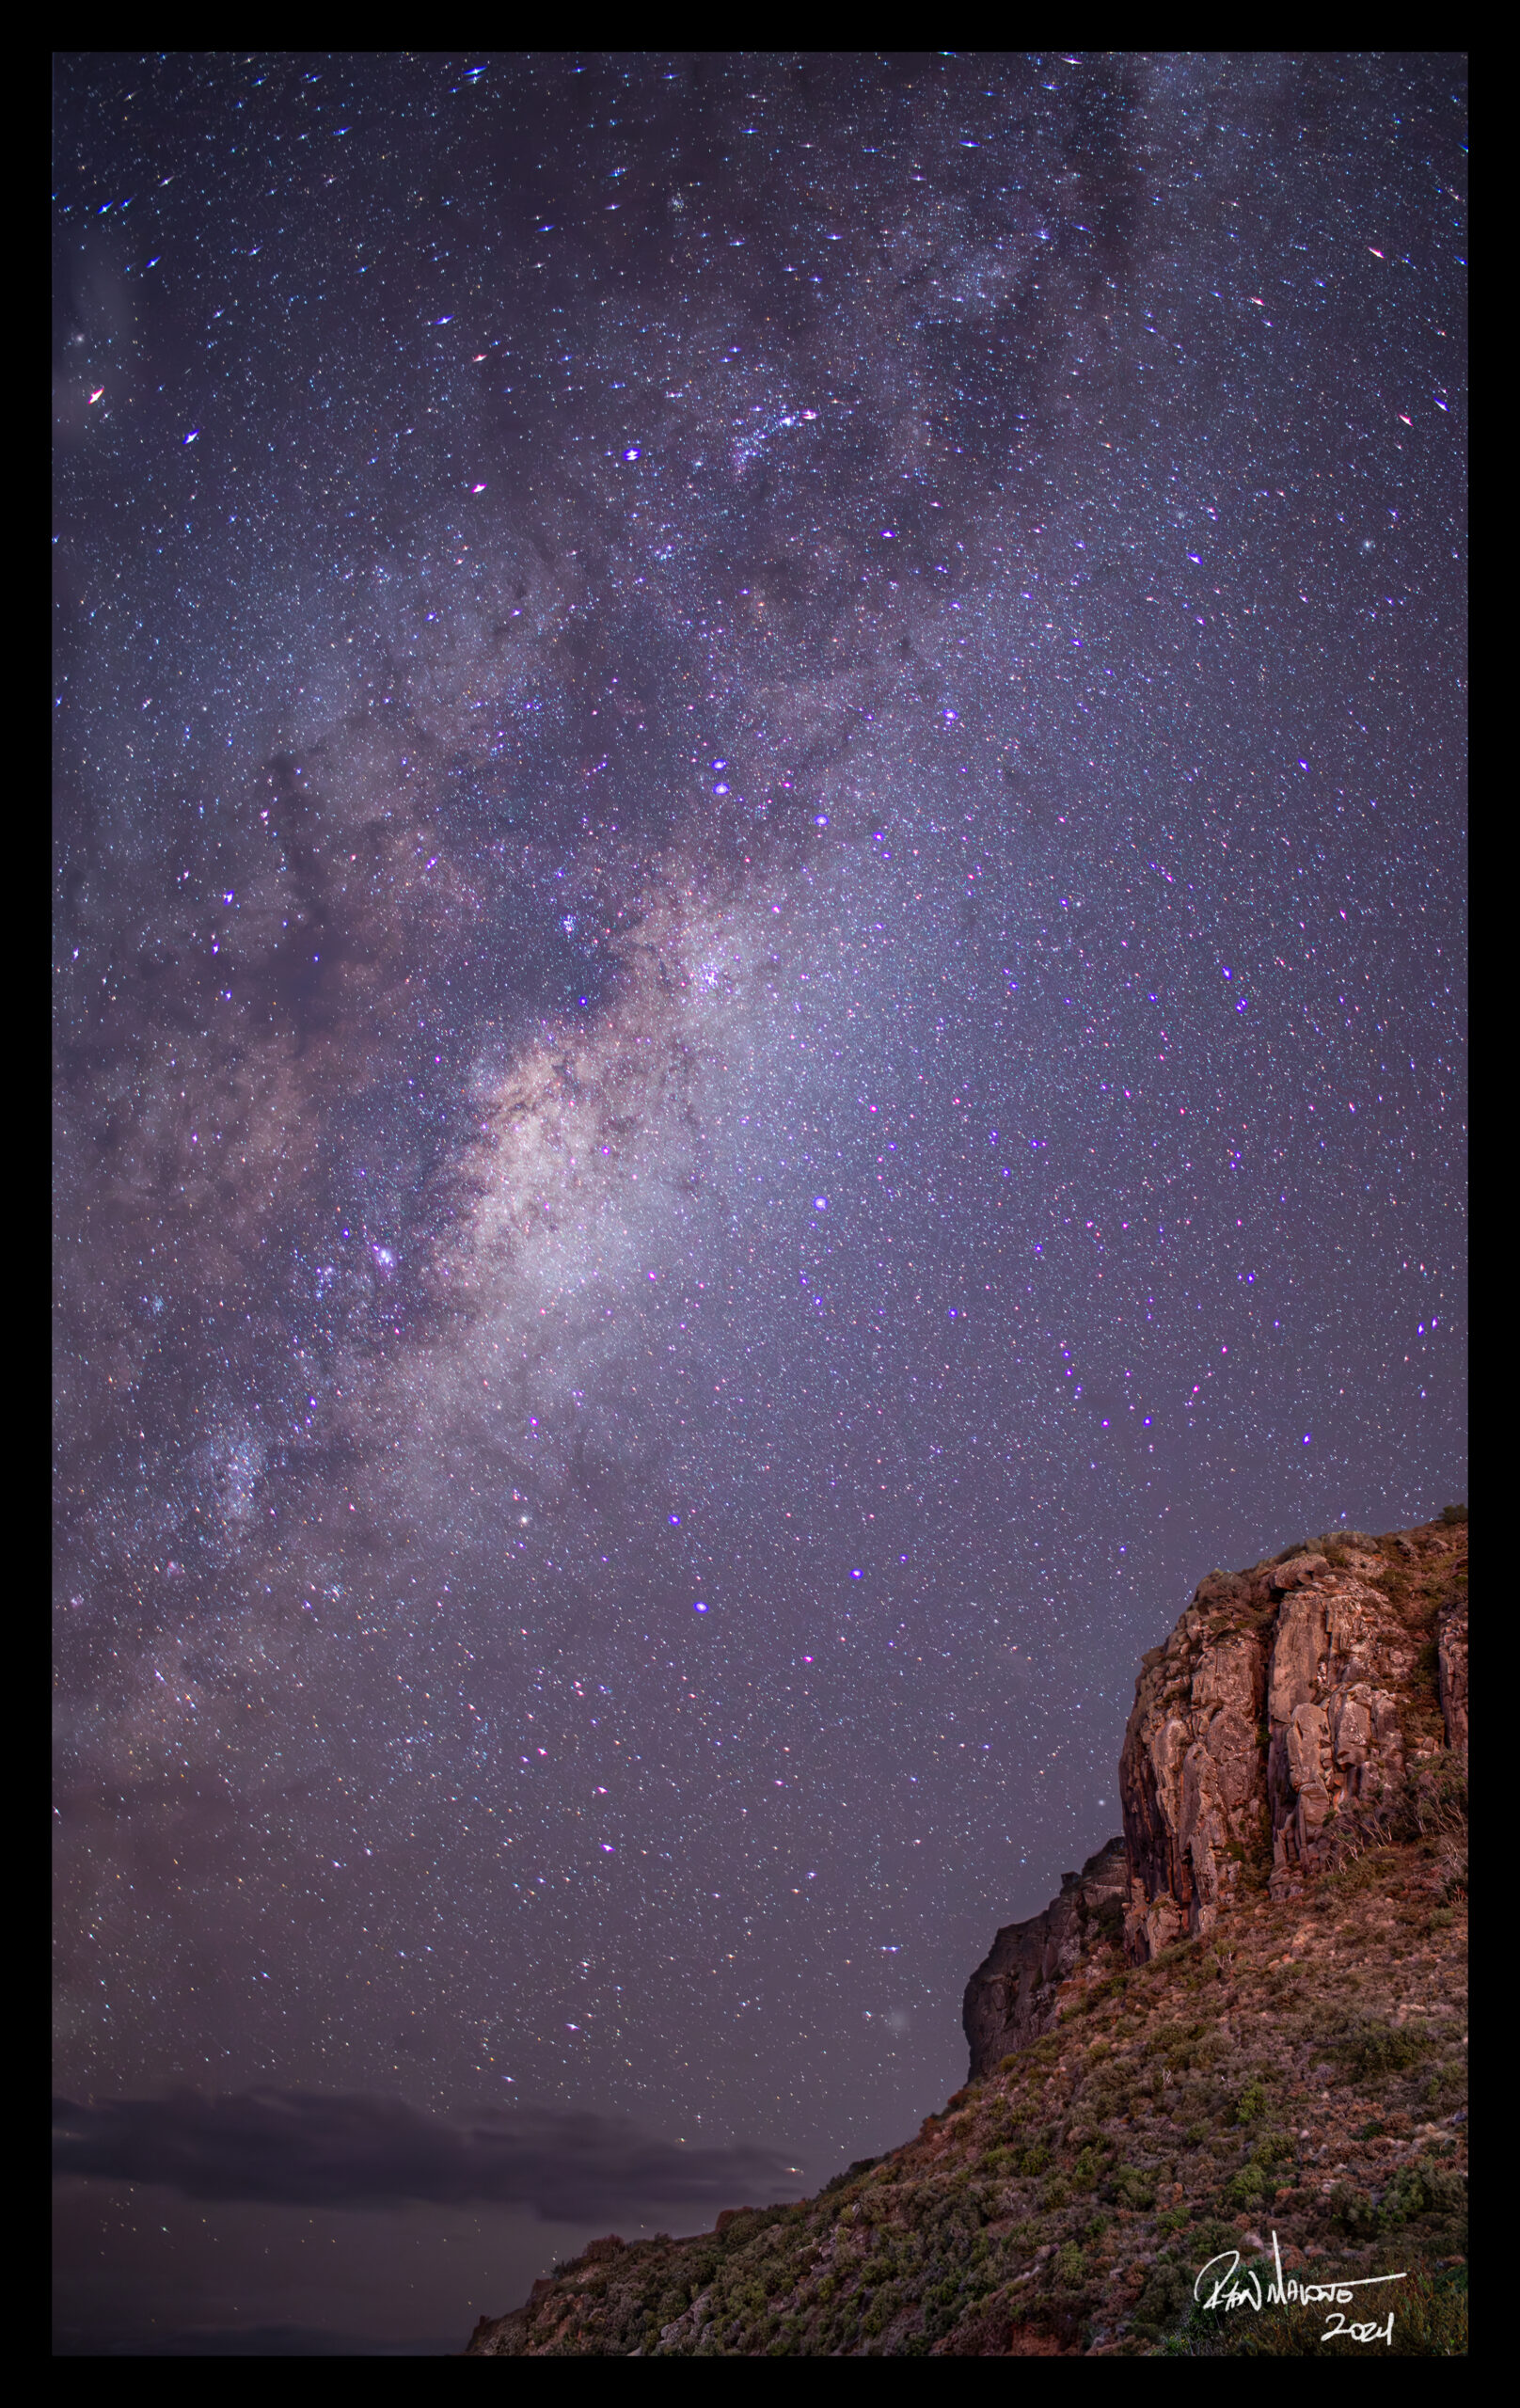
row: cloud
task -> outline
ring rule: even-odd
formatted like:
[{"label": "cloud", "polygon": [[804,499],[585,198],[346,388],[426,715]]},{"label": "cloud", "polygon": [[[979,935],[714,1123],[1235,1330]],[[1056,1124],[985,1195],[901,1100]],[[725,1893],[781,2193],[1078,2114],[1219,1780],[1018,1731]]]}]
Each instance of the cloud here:
[{"label": "cloud", "polygon": [[369,2333],[270,2322],[243,2328],[191,2324],[176,2325],[155,2317],[135,2323],[60,2324],[53,2336],[53,2355],[131,2356],[441,2356],[461,2354],[457,2332],[391,2342]]},{"label": "cloud", "polygon": [[528,2109],[457,2122],[425,2115],[394,2099],[262,2088],[209,2098],[186,2089],[160,2099],[54,2103],[54,2169],[56,2174],[161,2185],[188,2197],[345,2208],[386,2207],[407,2201],[527,2206],[546,2219],[572,2222],[635,2217],[655,2206],[709,2212],[742,2200],[767,2201],[795,2194],[797,2171],[773,2151],[749,2147],[690,2148],[645,2134],[629,2123],[598,2115]]}]

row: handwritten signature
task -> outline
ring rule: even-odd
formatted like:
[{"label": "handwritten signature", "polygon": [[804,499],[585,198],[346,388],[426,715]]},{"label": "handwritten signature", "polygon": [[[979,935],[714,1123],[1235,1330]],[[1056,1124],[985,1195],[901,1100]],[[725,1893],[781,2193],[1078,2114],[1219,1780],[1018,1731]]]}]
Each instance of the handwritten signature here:
[{"label": "handwritten signature", "polygon": [[[1195,2283],[1194,2299],[1206,2309],[1231,2309],[1248,2305],[1259,2313],[1264,2305],[1333,2303],[1338,2309],[1353,2305],[1357,2289],[1407,2279],[1405,2273],[1366,2277],[1303,2282],[1284,2276],[1276,2230],[1271,2235],[1275,2275],[1263,2287],[1260,2273],[1251,2266],[1242,2275],[1240,2252],[1232,2250],[1220,2253],[1201,2268]],[[1394,2318],[1391,2309],[1384,2325],[1371,2321],[1348,2323],[1341,2313],[1332,2314],[1321,2339],[1346,2338],[1358,2341],[1381,2340],[1391,2346]]]}]

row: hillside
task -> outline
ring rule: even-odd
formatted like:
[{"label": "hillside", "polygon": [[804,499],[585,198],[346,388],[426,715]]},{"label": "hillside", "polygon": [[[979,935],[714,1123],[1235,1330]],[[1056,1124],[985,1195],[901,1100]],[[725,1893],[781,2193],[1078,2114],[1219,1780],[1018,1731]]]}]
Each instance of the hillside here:
[{"label": "hillside", "polygon": [[537,2285],[525,2305],[479,2326],[466,2354],[1146,2354],[1355,2350],[1349,2337],[1322,2344],[1324,2306],[1205,2313],[1192,2305],[1196,2270],[1222,2250],[1260,2264],[1275,2236],[1285,2277],[1407,2277],[1356,2295],[1345,2317],[1394,2317],[1394,2351],[1440,2354],[1465,2351],[1466,1529],[1465,1515],[1380,1539],[1344,1532],[1201,1585],[1168,1642],[1144,1659],[1120,1765],[1125,1833],[1068,1879],[1046,1913],[1001,1932],[966,1994],[973,2078],[911,2141],[790,2206],[729,2210],[709,2234],[625,2244],[611,2235]]}]

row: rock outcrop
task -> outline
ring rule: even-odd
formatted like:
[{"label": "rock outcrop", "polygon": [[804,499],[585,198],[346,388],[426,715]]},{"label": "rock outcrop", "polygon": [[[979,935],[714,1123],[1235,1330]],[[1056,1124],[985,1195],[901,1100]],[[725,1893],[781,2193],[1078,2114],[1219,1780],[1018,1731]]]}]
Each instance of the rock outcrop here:
[{"label": "rock outcrop", "polygon": [[971,1978],[964,1996],[963,2022],[971,2054],[970,2078],[975,2080],[994,2069],[1006,2055],[1025,2047],[1052,2028],[1056,2019],[1058,1991],[1098,1936],[1117,1938],[1130,1889],[1124,1837],[1116,1835],[1077,1872],[1064,1875],[1060,1894],[1039,1914],[999,1930],[989,1955]]},{"label": "rock outcrop", "polygon": [[1145,1656],[1119,1764],[1129,1878],[1124,1943],[1131,1962],[1146,1962],[1173,1939],[1208,1932],[1251,1876],[1267,1871],[1272,1895],[1282,1899],[1332,1861],[1351,1835],[1407,1798],[1409,1778],[1466,1747],[1466,1524],[1441,1522],[1380,1540],[1341,1532],[1237,1574],[1211,1574],[1165,1643]]},{"label": "rock outcrop", "polygon": [[1439,1692],[1448,1746],[1465,1759],[1467,1748],[1467,1604],[1465,1592],[1443,1609],[1438,1625],[1438,1656]]},{"label": "rock outcrop", "polygon": [[1208,1933],[1227,1908],[1266,1882],[1275,1899],[1289,1897],[1356,1836],[1409,1801],[1409,1782],[1465,1757],[1467,1742],[1467,1527],[1464,1516],[1378,1538],[1346,1530],[1294,1546],[1241,1573],[1210,1573],[1166,1641],[1144,1656],[1118,1769],[1125,1833],[1097,1853],[1041,1914],[1003,1929],[966,1989],[963,2015],[974,2080],[1053,2028],[1058,1988],[1122,1916],[1124,1955],[1146,1963],[1173,1940]]}]

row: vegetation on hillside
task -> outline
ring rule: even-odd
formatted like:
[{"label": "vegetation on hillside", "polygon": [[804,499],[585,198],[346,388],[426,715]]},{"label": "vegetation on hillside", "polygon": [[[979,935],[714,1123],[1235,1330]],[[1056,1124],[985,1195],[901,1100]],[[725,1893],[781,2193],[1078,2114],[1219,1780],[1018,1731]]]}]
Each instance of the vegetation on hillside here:
[{"label": "vegetation on hillside", "polygon": [[1275,1906],[1261,1893],[1206,1940],[1176,1943],[1144,1969],[1126,1968],[1101,1936],[1067,1985],[1059,2027],[927,2119],[915,2141],[838,2178],[814,2199],[725,2216],[715,2233],[609,2247],[561,2269],[534,2301],[495,2328],[493,2354],[1310,2354],[1366,2346],[1348,2337],[1321,2341],[1331,2313],[1273,2306],[1206,2311],[1194,2302],[1197,2271],[1225,2251],[1260,2268],[1276,2235],[1284,2273],[1300,2281],[1400,2273],[1409,2278],[1357,2293],[1393,2314],[1395,2352],[1449,2355],[1465,2350],[1465,1902],[1441,1832],[1367,1848],[1304,1898]]}]

